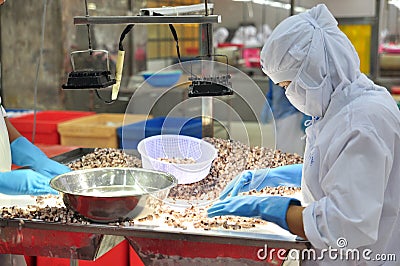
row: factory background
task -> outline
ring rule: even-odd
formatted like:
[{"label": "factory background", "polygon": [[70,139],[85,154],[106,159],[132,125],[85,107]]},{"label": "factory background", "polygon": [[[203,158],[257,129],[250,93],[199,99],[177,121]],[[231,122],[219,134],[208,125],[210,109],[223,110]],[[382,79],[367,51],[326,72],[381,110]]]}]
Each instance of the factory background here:
[{"label": "factory background", "polygon": [[[49,0],[47,4],[43,54],[40,63],[37,91],[38,99],[37,108],[42,109],[70,109],[89,110],[99,112],[124,112],[127,104],[127,99],[132,93],[132,87],[137,80],[137,75],[143,70],[158,70],[173,63],[176,58],[173,39],[166,25],[137,25],[128,35],[125,41],[126,57],[120,99],[112,105],[104,105],[89,91],[63,91],[60,86],[66,82],[67,73],[71,70],[70,53],[75,50],[83,50],[88,48],[87,31],[85,25],[73,25],[73,16],[85,15],[84,1],[74,0],[67,1]],[[7,8],[1,9],[1,92],[4,105],[8,108],[33,108],[34,90],[37,68],[40,52],[43,5],[36,2],[28,2],[21,0],[6,2]],[[363,72],[370,75],[376,81],[388,87],[396,86],[398,81],[397,76],[396,55],[390,55],[384,63],[384,69],[380,63],[381,55],[378,50],[380,44],[389,39],[398,40],[398,9],[387,1],[324,1],[298,0],[294,2],[299,11],[321,2],[325,2],[338,20],[339,24],[352,40],[359,53]],[[264,23],[272,29],[281,21],[290,15],[290,10],[287,5],[290,1],[275,1],[281,6],[271,4],[267,1],[239,1],[222,0],[214,2],[214,14],[221,15],[223,21],[212,28],[226,27],[230,33],[230,39],[241,25],[252,24],[259,29]],[[94,16],[129,15],[137,14],[141,8],[174,5],[197,4],[201,1],[104,1],[89,2],[89,14]],[[91,32],[94,49],[108,49],[111,54],[116,52],[119,35],[124,27],[120,25],[94,25]],[[176,25],[180,41],[182,56],[193,57],[199,55],[199,26],[194,25]],[[247,73],[254,74],[254,80],[264,88],[268,88],[268,83],[262,73],[255,68],[249,69],[233,60],[231,64]],[[232,53],[227,48],[225,53]]]}]

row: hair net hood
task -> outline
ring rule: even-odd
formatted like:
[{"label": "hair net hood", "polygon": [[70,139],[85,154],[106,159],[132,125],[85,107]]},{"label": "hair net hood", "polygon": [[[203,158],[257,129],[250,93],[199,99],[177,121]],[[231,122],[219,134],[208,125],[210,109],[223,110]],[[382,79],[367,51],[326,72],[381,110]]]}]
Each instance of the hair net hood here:
[{"label": "hair net hood", "polygon": [[359,58],[351,42],[337,26],[337,22],[324,4],[320,4],[304,13],[292,16],[281,22],[274,30],[261,51],[261,63],[262,69],[271,79],[276,84],[283,81],[292,81],[286,90],[286,95],[291,103],[302,112],[312,116],[323,116],[328,106],[332,93],[336,90],[348,87],[361,74],[359,70]]}]

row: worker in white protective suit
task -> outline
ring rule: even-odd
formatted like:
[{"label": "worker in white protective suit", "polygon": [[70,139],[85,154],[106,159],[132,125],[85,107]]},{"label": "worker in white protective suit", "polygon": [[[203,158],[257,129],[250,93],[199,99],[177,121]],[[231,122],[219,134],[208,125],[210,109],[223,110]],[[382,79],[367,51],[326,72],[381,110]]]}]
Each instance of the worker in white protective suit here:
[{"label": "worker in white protective suit", "polygon": [[[261,54],[263,71],[277,84],[286,87],[285,92],[290,102],[302,112],[313,117],[310,125],[306,130],[307,139],[303,164],[279,167],[270,170],[246,171],[233,180],[221,195],[222,201],[215,203],[208,211],[209,216],[229,215],[256,216],[275,223],[295,234],[307,239],[320,257],[302,258],[306,260],[302,265],[398,265],[400,258],[400,137],[400,112],[394,100],[385,88],[376,85],[359,71],[359,58],[351,42],[339,29],[336,21],[325,5],[321,4],[304,13],[287,18],[277,26],[264,46]],[[302,186],[302,201],[288,197],[260,196],[235,196],[240,192],[253,188],[258,189],[270,185],[278,185],[282,180],[282,184],[294,183]],[[328,248],[337,249],[336,258],[327,252]],[[354,252],[346,256],[345,252],[340,256],[339,250],[349,250]],[[391,259],[384,261],[378,259],[384,256]],[[358,253],[359,257],[350,255]]]},{"label": "worker in white protective suit", "polygon": [[231,41],[234,44],[241,44],[245,46],[246,47],[260,47],[261,45],[257,38],[257,29],[255,26],[251,25],[246,25],[248,26],[241,26],[236,30],[234,35]]},{"label": "worker in white protective suit", "polygon": [[[68,167],[48,158],[44,153],[27,139],[21,135],[9,121],[5,110],[1,105],[1,97],[0,99],[0,150],[1,154],[0,167],[0,200],[1,194],[14,195],[33,195],[56,194],[58,193],[50,187],[49,183],[50,179],[56,176],[71,171]],[[12,163],[23,168],[14,170],[11,170]]]},{"label": "worker in white protective suit", "polygon": [[[68,167],[48,158],[43,152],[24,137],[13,127],[7,117],[6,112],[1,104],[1,97],[0,100],[0,152],[1,156],[0,163],[0,204],[5,197],[7,197],[7,201],[11,200],[5,195],[32,195],[59,194],[49,186],[49,182],[52,177],[70,171]],[[0,254],[0,266],[22,266],[26,265],[24,256],[20,255]],[[23,168],[15,170],[11,170],[12,163]],[[0,0],[0,5],[4,4],[5,0]]]},{"label": "worker in white protective suit", "polygon": [[[49,186],[49,182],[52,177],[70,171],[68,167],[48,158],[43,152],[24,137],[13,127],[6,116],[6,112],[1,105],[1,97],[0,100],[0,151],[1,155],[0,166],[0,203],[4,200],[16,205],[16,200],[21,201],[21,197],[16,197],[15,200],[6,195],[34,195],[59,194]],[[20,255],[0,254],[0,266],[26,266],[24,256]],[[25,166],[23,169],[11,170],[11,163],[21,166]]]},{"label": "worker in white protective suit", "polygon": [[[58,193],[49,186],[49,180],[55,176],[71,171],[68,167],[48,158],[42,151],[21,135],[8,119],[0,98],[0,150],[1,154],[0,167],[0,194],[15,195],[32,195],[56,194]],[[12,163],[23,168],[16,170],[11,170]],[[1,6],[5,1],[0,1]]]},{"label": "worker in white protective suit", "polygon": [[229,32],[227,28],[223,27],[218,27],[213,33],[213,46],[214,48],[218,47],[218,45],[225,42],[229,35]]},{"label": "worker in white protective suit", "polygon": [[257,38],[260,43],[262,44],[266,42],[270,35],[272,31],[268,24],[263,24],[265,25],[262,25],[257,34]]}]

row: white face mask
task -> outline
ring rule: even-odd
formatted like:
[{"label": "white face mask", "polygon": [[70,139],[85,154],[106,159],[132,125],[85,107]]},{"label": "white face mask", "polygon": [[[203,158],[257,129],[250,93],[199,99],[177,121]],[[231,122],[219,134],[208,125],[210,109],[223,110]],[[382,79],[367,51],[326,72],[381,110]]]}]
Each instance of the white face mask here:
[{"label": "white face mask", "polygon": [[312,116],[317,116],[319,117],[323,116],[327,106],[330,102],[324,102],[323,92],[327,89],[324,87],[329,86],[328,75],[324,77],[320,85],[316,87],[312,87],[308,86],[302,81],[298,75],[289,85],[284,93],[292,105],[301,112],[307,115]]},{"label": "white face mask", "polygon": [[305,101],[306,97],[305,94],[305,90],[298,90],[297,86],[296,86],[294,81],[292,81],[287,87],[285,91],[285,94],[289,101],[294,107],[300,111],[300,112],[305,113]]}]

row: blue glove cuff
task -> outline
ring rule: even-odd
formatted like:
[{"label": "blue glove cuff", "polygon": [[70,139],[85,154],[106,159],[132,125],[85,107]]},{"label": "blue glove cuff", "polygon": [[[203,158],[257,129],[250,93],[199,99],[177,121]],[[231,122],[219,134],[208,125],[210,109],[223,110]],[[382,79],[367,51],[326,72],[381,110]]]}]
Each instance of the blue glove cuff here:
[{"label": "blue glove cuff", "polygon": [[57,175],[65,173],[71,170],[66,166],[48,158],[41,150],[25,138],[23,137],[19,137],[11,143],[12,162],[17,165],[22,166],[27,166],[45,176],[51,178]]},{"label": "blue glove cuff", "polygon": [[47,158],[47,156],[38,148],[27,139],[26,138],[21,136],[14,140],[10,145],[12,157],[12,163],[13,163],[19,166],[31,166],[36,163],[35,162],[41,158]]},{"label": "blue glove cuff", "polygon": [[257,189],[259,190],[267,186],[272,187],[282,186],[295,187],[301,187],[301,183],[302,173],[303,164],[292,164],[270,169],[267,175],[264,179],[261,186]]},{"label": "blue glove cuff", "polygon": [[58,194],[58,192],[50,187],[49,183],[49,179],[41,174],[29,169],[22,169],[20,170],[16,170],[5,172],[0,172],[0,193],[11,195],[37,195],[54,194]]},{"label": "blue glove cuff", "polygon": [[274,223],[278,225],[284,229],[289,231],[286,219],[286,214],[288,209],[290,205],[294,205],[301,206],[301,202],[297,199],[285,197],[270,197],[262,200],[261,201],[258,206],[260,215],[263,220],[269,221]]}]

